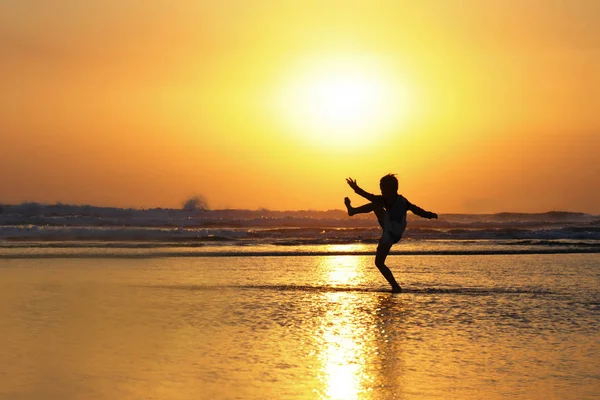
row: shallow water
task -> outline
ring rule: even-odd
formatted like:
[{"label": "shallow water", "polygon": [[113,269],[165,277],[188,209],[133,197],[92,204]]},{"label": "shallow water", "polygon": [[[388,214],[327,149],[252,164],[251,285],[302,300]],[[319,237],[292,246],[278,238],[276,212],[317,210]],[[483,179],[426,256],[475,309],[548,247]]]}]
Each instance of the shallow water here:
[{"label": "shallow water", "polygon": [[553,255],[390,256],[388,262],[406,292],[393,296],[372,263],[372,256],[187,257],[135,259],[59,258],[0,259],[0,399],[237,399],[270,398],[399,399],[600,399],[600,254]]}]

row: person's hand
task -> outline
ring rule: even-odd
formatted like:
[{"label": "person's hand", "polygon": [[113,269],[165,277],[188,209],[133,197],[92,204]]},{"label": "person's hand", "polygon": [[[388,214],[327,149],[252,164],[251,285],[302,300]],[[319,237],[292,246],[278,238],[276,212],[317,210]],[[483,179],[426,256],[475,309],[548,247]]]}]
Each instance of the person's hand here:
[{"label": "person's hand", "polygon": [[356,181],[351,178],[347,178],[346,181],[349,186],[354,190],[358,190],[359,187]]},{"label": "person's hand", "polygon": [[428,218],[431,219],[438,219],[438,215],[436,213],[430,212],[430,214]]}]

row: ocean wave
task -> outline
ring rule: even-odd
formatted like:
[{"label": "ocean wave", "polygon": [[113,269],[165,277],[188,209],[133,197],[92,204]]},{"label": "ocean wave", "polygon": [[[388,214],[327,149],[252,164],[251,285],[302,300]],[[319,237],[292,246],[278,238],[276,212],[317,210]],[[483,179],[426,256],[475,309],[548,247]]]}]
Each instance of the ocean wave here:
[{"label": "ocean wave", "polygon": [[[379,227],[356,228],[271,228],[267,229],[253,228],[194,228],[174,227],[170,228],[140,227],[57,226],[28,224],[15,226],[0,226],[0,240],[15,241],[150,241],[208,243],[243,242],[250,243],[269,243],[281,245],[320,244],[377,243],[382,232]],[[407,228],[403,239],[430,240],[546,240],[550,241],[563,240],[600,240],[600,227],[573,226],[550,229],[517,229],[513,228],[491,229],[455,229]]]},{"label": "ocean wave", "polygon": [[224,229],[204,229],[166,228],[120,227],[70,227],[26,225],[24,226],[0,226],[0,239],[11,240],[33,240],[66,241],[90,240],[101,241],[156,241],[160,240],[177,242],[182,241],[216,242],[231,241],[248,236],[248,230]]},{"label": "ocean wave", "polygon": [[520,240],[518,241],[512,241],[504,243],[505,245],[512,246],[539,246],[562,247],[579,247],[600,248],[600,242],[585,242],[579,241],[543,240]]},{"label": "ocean wave", "polygon": [[[193,211],[167,208],[135,209],[81,205],[23,203],[16,205],[0,205],[0,226],[15,225],[125,227],[213,228],[252,227],[298,227],[312,228],[329,227],[348,228],[353,227],[364,228],[376,226],[376,219],[371,215],[358,215],[351,218],[342,210],[315,211],[311,210],[288,211],[256,210],[238,210],[234,209]],[[441,214],[439,220],[425,220],[408,213],[409,224],[417,228],[450,229],[502,229],[507,228],[540,229],[545,227],[590,226],[600,227],[600,216],[575,212],[552,211],[544,213],[449,214]]]}]

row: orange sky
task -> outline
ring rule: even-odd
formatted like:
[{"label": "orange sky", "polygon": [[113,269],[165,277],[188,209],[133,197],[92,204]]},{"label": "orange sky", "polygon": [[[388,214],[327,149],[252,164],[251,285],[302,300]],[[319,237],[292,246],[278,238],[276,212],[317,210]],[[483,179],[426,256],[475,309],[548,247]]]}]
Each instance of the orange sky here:
[{"label": "orange sky", "polygon": [[[391,171],[399,174],[401,192],[414,203],[439,213],[568,210],[600,214],[600,3],[595,0],[383,1],[143,1],[57,0],[50,2],[10,0],[0,2],[0,144],[0,202],[39,201],[139,207],[178,207],[189,195],[204,194],[212,208],[329,209],[343,207],[342,198],[351,193],[344,180],[351,175],[367,190],[376,191],[378,178]],[[341,115],[322,115],[321,108],[337,110],[343,101]],[[314,92],[325,92],[326,104],[311,98]],[[353,91],[357,83],[367,91]]]}]

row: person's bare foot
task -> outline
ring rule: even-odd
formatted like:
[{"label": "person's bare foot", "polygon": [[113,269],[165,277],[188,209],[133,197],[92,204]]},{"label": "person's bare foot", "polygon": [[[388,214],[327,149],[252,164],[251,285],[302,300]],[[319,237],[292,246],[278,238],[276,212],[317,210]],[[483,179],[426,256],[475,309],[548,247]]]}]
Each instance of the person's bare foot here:
[{"label": "person's bare foot", "polygon": [[393,286],[392,289],[392,293],[401,293],[402,290],[400,286],[398,284],[397,286]]},{"label": "person's bare foot", "polygon": [[344,198],[344,203],[347,209],[348,214],[349,216],[353,216],[354,214],[354,209],[351,205],[351,202],[349,198],[347,197]]}]

